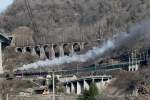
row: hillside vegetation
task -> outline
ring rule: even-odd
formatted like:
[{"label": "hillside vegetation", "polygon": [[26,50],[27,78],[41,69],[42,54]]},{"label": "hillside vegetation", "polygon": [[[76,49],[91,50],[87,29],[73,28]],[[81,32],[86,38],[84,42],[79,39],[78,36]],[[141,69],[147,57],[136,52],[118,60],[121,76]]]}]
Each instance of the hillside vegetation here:
[{"label": "hillside vegetation", "polygon": [[[126,31],[129,27],[135,23],[149,18],[150,16],[150,1],[148,0],[43,0],[28,0],[30,5],[32,14],[33,16],[30,17],[29,16],[27,9],[25,5],[25,0],[15,0],[13,4],[8,8],[6,12],[0,15],[0,28],[4,29],[7,32],[11,32],[16,28],[20,26],[26,26],[31,27],[34,31],[34,29],[31,23],[31,17],[32,17],[33,21],[37,26],[38,32],[36,31],[34,34],[34,39],[38,42],[55,42],[79,40],[83,39],[84,40],[94,40],[104,34],[104,37],[108,37],[115,33],[121,32],[122,31]],[[61,37],[63,36],[64,38]]]},{"label": "hillside vegetation", "polygon": [[[112,95],[132,95],[130,94],[137,95],[135,94],[142,95],[150,95],[150,83],[149,79],[150,77],[150,73],[149,75],[150,69],[149,64],[145,66],[140,66],[140,67],[139,71],[135,72],[127,72],[123,71],[119,73],[116,77],[116,79],[111,82],[108,86],[107,89],[108,89],[107,93],[110,93]],[[142,99],[140,100],[144,100],[146,99]]]}]

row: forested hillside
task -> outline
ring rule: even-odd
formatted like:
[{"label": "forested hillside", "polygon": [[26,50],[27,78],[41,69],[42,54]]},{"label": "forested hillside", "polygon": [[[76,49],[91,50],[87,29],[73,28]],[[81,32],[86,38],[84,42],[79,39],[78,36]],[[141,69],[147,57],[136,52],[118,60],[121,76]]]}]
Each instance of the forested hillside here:
[{"label": "forested hillside", "polygon": [[[35,31],[34,36],[34,37],[37,41],[41,39],[47,42],[56,41],[65,41],[82,40],[80,39],[89,40],[94,40],[98,37],[103,35],[100,34],[104,34],[104,36],[111,36],[112,34],[127,30],[131,25],[142,20],[148,19],[150,16],[150,1],[148,0],[43,0],[28,0],[29,2],[31,12],[30,17],[27,10],[26,1],[24,0],[15,0],[13,4],[8,8],[6,12],[0,15],[0,28],[3,29],[7,32],[11,32],[16,28],[20,26],[26,26],[30,27]],[[36,31],[32,23],[33,23],[37,26]],[[63,35],[64,39],[61,39]]]}]

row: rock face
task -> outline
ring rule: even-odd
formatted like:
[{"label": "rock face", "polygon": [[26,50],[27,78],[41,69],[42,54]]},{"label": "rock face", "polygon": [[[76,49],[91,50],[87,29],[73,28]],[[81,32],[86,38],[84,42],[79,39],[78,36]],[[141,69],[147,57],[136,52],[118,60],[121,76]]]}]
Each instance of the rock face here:
[{"label": "rock face", "polygon": [[[86,40],[84,41],[94,40],[97,38],[105,37],[109,37],[113,35],[111,34],[117,33],[121,31],[126,31],[131,25],[144,19],[150,17],[150,4],[149,0],[94,0],[44,0],[44,2],[41,0],[28,0],[31,9],[28,12],[27,8],[27,4],[25,4],[24,0],[15,0],[11,7],[4,13],[5,14],[0,15],[0,25],[2,29],[3,27],[6,31],[11,32],[15,29],[21,26],[25,26],[29,27],[34,31],[33,38],[35,39],[36,43],[59,42],[66,41],[73,41]],[[30,16],[29,17],[29,13],[30,11]]]}]

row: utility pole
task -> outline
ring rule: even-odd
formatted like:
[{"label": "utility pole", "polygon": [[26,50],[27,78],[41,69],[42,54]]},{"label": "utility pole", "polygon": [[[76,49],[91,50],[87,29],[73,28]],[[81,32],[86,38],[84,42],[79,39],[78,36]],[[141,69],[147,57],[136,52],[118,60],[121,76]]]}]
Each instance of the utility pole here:
[{"label": "utility pole", "polygon": [[129,62],[129,66],[128,71],[132,70],[130,69],[131,65],[131,60],[130,53],[128,51]]},{"label": "utility pole", "polygon": [[53,100],[55,100],[55,75],[54,68],[52,73],[53,79]]},{"label": "utility pole", "polygon": [[9,96],[7,92],[6,100],[9,100]]},{"label": "utility pole", "polygon": [[0,74],[3,74],[3,70],[2,63],[2,42],[0,42]]}]

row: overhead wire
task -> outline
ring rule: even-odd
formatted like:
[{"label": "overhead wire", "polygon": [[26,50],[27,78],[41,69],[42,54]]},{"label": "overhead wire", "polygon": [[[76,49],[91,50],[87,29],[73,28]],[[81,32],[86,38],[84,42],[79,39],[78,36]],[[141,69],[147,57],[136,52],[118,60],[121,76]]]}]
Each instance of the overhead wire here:
[{"label": "overhead wire", "polygon": [[28,14],[29,17],[34,31],[34,33],[38,33],[36,34],[40,33],[40,32],[36,23],[34,20],[34,17],[32,9],[31,10],[30,4],[28,0],[24,0],[25,2],[25,6],[27,10]]}]

